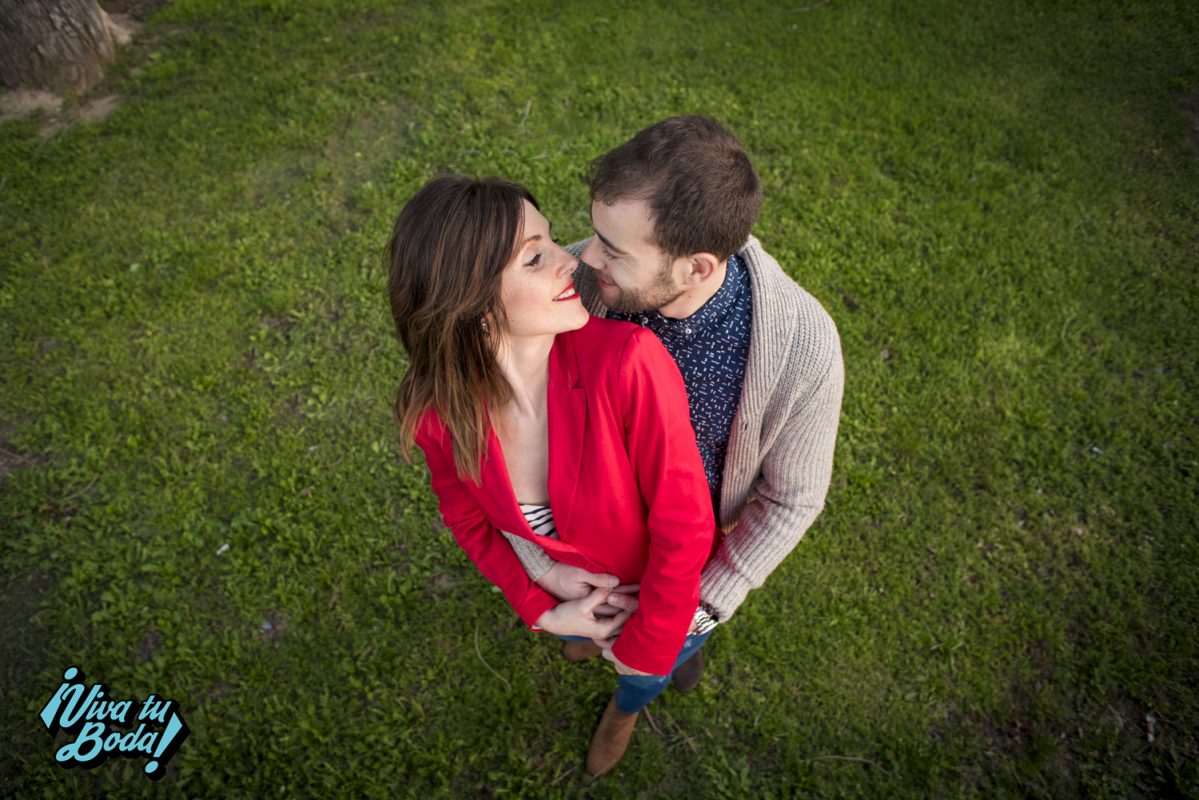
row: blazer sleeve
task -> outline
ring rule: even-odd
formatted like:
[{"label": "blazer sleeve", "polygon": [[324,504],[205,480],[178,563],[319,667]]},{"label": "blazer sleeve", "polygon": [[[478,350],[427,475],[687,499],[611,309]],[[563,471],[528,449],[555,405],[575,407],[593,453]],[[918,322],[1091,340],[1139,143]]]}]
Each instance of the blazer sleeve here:
[{"label": "blazer sleeve", "polygon": [[629,455],[646,510],[650,541],[647,564],[640,581],[639,608],[627,621],[612,650],[622,663],[635,669],[659,675],[669,673],[683,645],[698,602],[700,573],[711,551],[715,524],[710,494],[690,417],[686,390],[677,365],[655,335],[638,327],[627,341],[618,376]]},{"label": "blazer sleeve", "polygon": [[530,628],[545,611],[560,602],[530,579],[508,542],[501,533],[488,519],[457,473],[448,432],[430,413],[418,429],[415,439],[425,454],[433,490],[437,496],[443,521],[455,539],[486,578],[501,590],[515,611]]}]

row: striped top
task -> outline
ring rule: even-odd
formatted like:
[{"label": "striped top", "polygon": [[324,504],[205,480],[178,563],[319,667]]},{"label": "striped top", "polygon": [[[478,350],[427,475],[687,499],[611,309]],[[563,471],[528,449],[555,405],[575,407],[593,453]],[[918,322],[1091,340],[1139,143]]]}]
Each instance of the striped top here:
[{"label": "striped top", "polygon": [[534,534],[559,539],[551,508],[547,506],[522,503],[518,506]]}]

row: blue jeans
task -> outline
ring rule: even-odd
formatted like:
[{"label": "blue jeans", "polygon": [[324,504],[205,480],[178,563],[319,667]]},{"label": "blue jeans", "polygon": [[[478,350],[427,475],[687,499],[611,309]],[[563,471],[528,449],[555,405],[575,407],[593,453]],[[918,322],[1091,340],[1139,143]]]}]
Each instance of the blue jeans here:
[{"label": "blue jeans", "polygon": [[[616,704],[623,712],[630,713],[639,711],[646,706],[666,689],[673,673],[677,669],[701,648],[711,634],[710,631],[703,634],[695,634],[687,636],[683,646],[669,675],[630,676],[618,675],[618,683],[616,693]],[[569,636],[559,636],[562,640],[573,641],[584,641],[587,637]]]}]

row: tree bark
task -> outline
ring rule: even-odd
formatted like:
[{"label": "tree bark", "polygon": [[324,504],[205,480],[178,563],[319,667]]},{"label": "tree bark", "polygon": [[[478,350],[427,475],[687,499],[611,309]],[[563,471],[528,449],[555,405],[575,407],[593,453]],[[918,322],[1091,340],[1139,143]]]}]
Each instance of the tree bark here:
[{"label": "tree bark", "polygon": [[102,78],[105,65],[115,57],[116,45],[112,23],[95,0],[0,0],[0,80],[9,88],[41,89],[61,94],[69,91],[84,93]]}]

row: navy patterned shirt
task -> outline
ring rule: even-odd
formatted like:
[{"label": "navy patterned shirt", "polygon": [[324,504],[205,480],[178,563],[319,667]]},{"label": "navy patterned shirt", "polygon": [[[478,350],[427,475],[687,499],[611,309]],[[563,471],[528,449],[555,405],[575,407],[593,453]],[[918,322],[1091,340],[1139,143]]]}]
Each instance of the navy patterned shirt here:
[{"label": "navy patterned shirt", "polygon": [[690,405],[690,415],[713,501],[713,507],[719,516],[719,496],[724,463],[731,426],[738,406],[748,356],[751,333],[751,295],[747,268],[735,253],[728,259],[726,277],[721,287],[702,307],[689,317],[677,320],[664,317],[655,310],[643,312],[607,312],[609,318],[632,322],[647,328],[656,334],[677,364],[683,377]]}]

